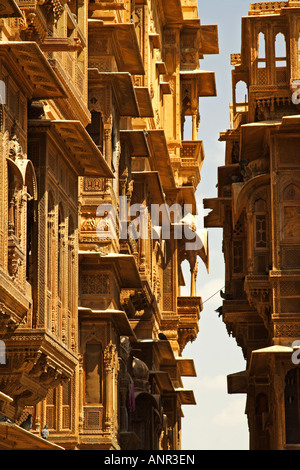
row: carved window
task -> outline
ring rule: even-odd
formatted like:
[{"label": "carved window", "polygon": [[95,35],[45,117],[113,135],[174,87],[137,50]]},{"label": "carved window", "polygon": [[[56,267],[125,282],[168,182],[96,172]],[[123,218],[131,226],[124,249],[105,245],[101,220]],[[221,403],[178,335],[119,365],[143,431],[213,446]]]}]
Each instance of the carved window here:
[{"label": "carved window", "polygon": [[47,246],[47,286],[50,293],[52,290],[53,260],[55,232],[55,228],[54,223],[55,219],[54,206],[54,201],[51,191],[48,194],[48,229],[47,233],[48,237]]},{"label": "carved window", "polygon": [[290,243],[299,243],[300,239],[300,184],[296,183],[291,183],[286,186],[283,192],[283,205],[282,209],[283,215],[283,225],[281,229],[283,238],[285,242]]},{"label": "carved window", "polygon": [[236,224],[233,231],[232,247],[233,269],[233,274],[237,275],[241,275],[244,271],[244,239],[245,237],[243,220],[241,217]]},{"label": "carved window", "polygon": [[263,85],[267,84],[267,67],[266,50],[266,46],[265,37],[264,33],[260,32],[258,36],[258,46],[257,67],[257,84],[259,85]]},{"label": "carved window", "polygon": [[267,207],[265,201],[259,198],[255,203],[254,209],[255,213],[255,223],[254,227],[255,231],[255,248],[259,250],[261,249],[264,250],[267,248]]},{"label": "carved window", "polygon": [[102,387],[103,357],[103,353],[101,344],[96,342],[91,342],[86,344],[84,359],[85,385],[85,404],[98,404],[102,403]]},{"label": "carved window", "polygon": [[243,241],[239,240],[235,240],[234,242],[233,240],[233,270],[234,274],[238,274],[243,273]]},{"label": "carved window", "polygon": [[72,382],[68,381],[63,384],[61,388],[62,394],[62,428],[65,429],[71,429],[71,386]]},{"label": "carved window", "polygon": [[58,254],[57,258],[58,276],[58,294],[60,299],[63,300],[64,294],[64,271],[65,267],[64,258],[65,234],[65,227],[63,210],[60,204],[58,212]]},{"label": "carved window", "polygon": [[56,427],[56,405],[57,399],[56,401],[57,393],[57,389],[50,389],[48,392],[46,399],[46,422],[48,426],[49,429],[55,429]]},{"label": "carved window", "polygon": [[26,278],[29,283],[32,283],[33,279],[34,253],[34,239],[36,223],[35,222],[35,214],[34,199],[32,198],[27,201],[27,229],[26,252]]},{"label": "carved window", "polygon": [[299,414],[299,396],[300,378],[299,376],[300,372],[299,367],[291,370],[286,374],[285,381],[285,391],[284,395],[285,403],[285,426],[286,444],[296,444],[300,443],[300,437]]},{"label": "carved window", "polygon": [[72,216],[69,217],[68,238],[68,307],[71,313],[73,309],[74,287],[74,283],[76,279],[74,270],[75,268],[75,237],[74,222]]},{"label": "carved window", "polygon": [[268,266],[268,255],[269,251],[268,238],[268,219],[267,206],[266,202],[262,199],[258,199],[254,205],[254,245],[255,267],[255,272],[257,273],[266,274]]}]

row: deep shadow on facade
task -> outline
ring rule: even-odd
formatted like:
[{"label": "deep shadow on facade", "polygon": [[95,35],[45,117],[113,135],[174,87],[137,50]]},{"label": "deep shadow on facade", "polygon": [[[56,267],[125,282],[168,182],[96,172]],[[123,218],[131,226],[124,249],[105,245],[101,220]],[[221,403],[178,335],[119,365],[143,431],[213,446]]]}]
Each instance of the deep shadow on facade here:
[{"label": "deep shadow on facade", "polygon": [[[200,24],[196,0],[70,0],[6,0],[1,3],[0,20],[0,344],[0,449],[116,449],[180,449],[183,407],[195,404],[193,392],[184,388],[182,377],[196,375],[193,360],[182,356],[185,345],[197,337],[202,302],[196,291],[197,266],[200,259],[208,269],[208,247],[205,233],[198,234],[195,227],[196,205],[195,194],[204,157],[203,141],[198,140],[199,97],[216,95],[214,73],[201,70],[198,65],[204,54],[218,54],[217,27]],[[180,297],[180,287],[184,281],[180,264],[187,259],[191,269],[191,291],[188,297]],[[184,139],[185,119],[192,118],[192,139]],[[32,426],[29,431],[19,425],[29,417]],[[47,424],[49,439],[41,439],[41,432]],[[180,217],[172,209],[190,209]],[[177,238],[178,227],[184,228],[184,236]],[[162,232],[168,220],[169,237]],[[187,243],[194,239],[198,242],[187,250]]]},{"label": "deep shadow on facade", "polygon": [[[299,449],[300,441],[299,402],[300,384],[299,380],[300,292],[300,124],[300,1],[295,1],[251,3],[248,17],[242,19],[242,37],[241,53],[232,55],[232,78],[233,100],[231,107],[231,128],[219,136],[226,148],[225,165],[218,169],[218,198],[205,201],[205,207],[212,209],[206,218],[206,227],[222,227],[226,278],[226,285],[221,312],[228,331],[236,340],[246,360],[246,370],[228,375],[228,391],[232,394],[236,393],[247,394],[246,406],[250,435],[250,449],[255,450]],[[239,87],[244,84],[244,94],[239,97]]]}]

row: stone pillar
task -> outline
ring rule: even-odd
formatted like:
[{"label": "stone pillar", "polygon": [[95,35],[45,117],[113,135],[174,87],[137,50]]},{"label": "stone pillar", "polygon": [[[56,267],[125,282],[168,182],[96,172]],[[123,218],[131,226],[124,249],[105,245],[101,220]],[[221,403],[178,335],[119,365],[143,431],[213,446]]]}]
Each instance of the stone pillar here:
[{"label": "stone pillar", "polygon": [[115,435],[117,431],[118,403],[118,390],[117,386],[119,366],[117,349],[115,345],[111,341],[107,346],[104,352],[104,375],[105,397],[105,430]]}]

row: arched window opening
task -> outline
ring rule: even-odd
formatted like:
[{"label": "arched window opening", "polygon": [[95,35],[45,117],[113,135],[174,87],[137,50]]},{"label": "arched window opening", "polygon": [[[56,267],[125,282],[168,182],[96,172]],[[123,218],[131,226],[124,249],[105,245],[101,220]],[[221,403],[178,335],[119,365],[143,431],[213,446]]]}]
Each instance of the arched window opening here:
[{"label": "arched window opening", "polygon": [[192,140],[192,135],[193,123],[192,116],[190,115],[188,115],[184,117],[183,132],[183,140],[188,140],[186,141]]},{"label": "arched window opening", "polygon": [[286,42],[284,34],[280,33],[279,32],[276,36],[275,41],[275,50],[276,68],[279,67],[286,67],[287,65],[287,59]]},{"label": "arched window opening", "polygon": [[188,95],[189,91],[188,88],[182,92],[186,94],[182,102],[181,117],[181,126],[182,140],[192,140],[192,124],[191,105],[191,101],[189,96]]},{"label": "arched window opening", "polygon": [[179,279],[180,291],[180,296],[190,296],[191,290],[190,266],[190,263],[187,261],[189,260],[183,260],[179,267],[180,271]]},{"label": "arched window opening", "polygon": [[264,33],[260,32],[258,36],[258,68],[265,68],[266,66],[266,46],[265,37]]},{"label": "arched window opening", "polygon": [[248,88],[246,83],[242,80],[241,80],[236,83],[235,90],[235,113],[246,113],[248,110]]},{"label": "arched window opening", "polygon": [[240,80],[236,85],[236,103],[239,104],[247,104],[248,102],[248,89],[247,85],[244,81]]},{"label": "arched window opening", "polygon": [[286,83],[288,79],[287,72],[287,57],[286,42],[284,34],[278,33],[275,40],[275,69],[276,75],[275,79],[277,84],[282,84]]}]

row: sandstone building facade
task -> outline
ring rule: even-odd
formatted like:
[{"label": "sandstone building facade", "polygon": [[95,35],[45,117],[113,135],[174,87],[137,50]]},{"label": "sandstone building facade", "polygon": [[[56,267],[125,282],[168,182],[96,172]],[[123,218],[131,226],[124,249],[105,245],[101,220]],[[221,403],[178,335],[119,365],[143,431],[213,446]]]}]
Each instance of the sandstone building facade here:
[{"label": "sandstone building facade", "polygon": [[[199,69],[199,62],[205,54],[218,54],[217,26],[201,24],[196,0],[3,0],[0,6],[0,318],[0,449],[180,449],[183,406],[195,404],[193,392],[184,388],[182,377],[196,375],[193,360],[181,356],[186,344],[196,338],[202,303],[196,292],[197,264],[200,258],[208,267],[208,250],[205,234],[200,238],[193,223],[196,212],[195,194],[204,157],[203,141],[198,140],[199,96],[216,96],[214,73]],[[180,297],[180,287],[183,282],[181,264],[187,258],[191,268],[191,296]],[[186,119],[192,119],[192,139],[186,140],[184,134]],[[32,429],[24,430],[20,425],[31,414]],[[180,217],[170,207],[190,209]],[[48,425],[49,439],[40,437],[44,425]],[[188,249],[186,243],[194,239],[201,242]],[[165,237],[163,221],[168,221],[169,235]],[[184,236],[177,238],[178,226],[183,230]],[[167,339],[160,340],[159,333],[164,333]]]},{"label": "sandstone building facade", "polygon": [[[246,370],[228,376],[228,393],[244,393],[247,397],[246,406],[250,435],[250,449],[299,449],[300,439],[299,406],[299,349],[300,325],[299,321],[300,301],[300,228],[299,222],[300,204],[299,102],[300,76],[300,2],[291,0],[279,2],[257,2],[250,5],[249,16],[242,18],[242,38],[241,53],[232,55],[232,78],[233,100],[231,107],[231,128],[222,134],[220,140],[226,143],[225,165],[218,170],[218,198],[204,201],[206,208],[213,209],[206,218],[206,227],[223,227],[223,244],[226,278],[226,288],[223,296],[222,317],[228,330],[242,349],[246,362]],[[245,91],[242,97],[238,97],[238,90],[243,81]]]}]

